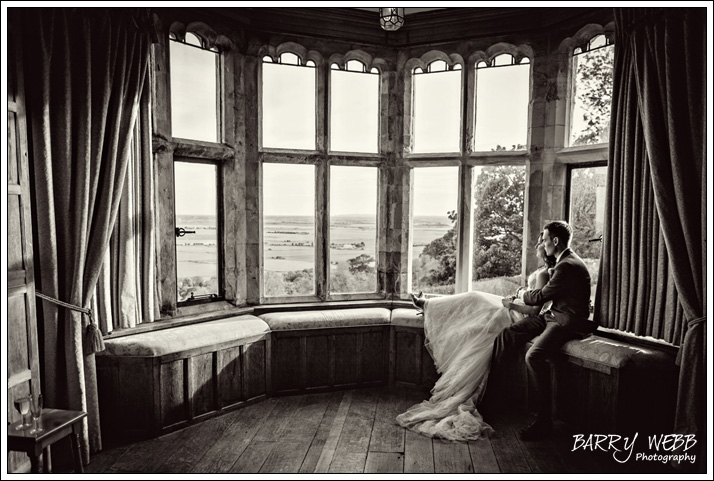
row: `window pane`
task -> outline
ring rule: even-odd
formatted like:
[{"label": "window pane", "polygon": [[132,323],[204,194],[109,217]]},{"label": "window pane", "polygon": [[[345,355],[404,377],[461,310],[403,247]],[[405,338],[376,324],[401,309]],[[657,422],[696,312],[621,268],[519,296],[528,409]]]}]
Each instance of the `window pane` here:
[{"label": "window pane", "polygon": [[413,130],[414,134],[413,153],[460,152],[460,130],[461,117],[460,113],[461,85],[461,72],[455,71],[413,75],[414,85]]},{"label": "window pane", "polygon": [[476,69],[476,103],[474,151],[525,150],[527,142],[527,132],[528,112],[530,96],[530,64]]},{"label": "window pane", "polygon": [[475,181],[474,190],[474,209],[472,289],[504,296],[513,294],[521,284],[524,213],[524,198],[526,174],[525,166],[490,166],[477,168],[474,174]]},{"label": "window pane", "polygon": [[330,151],[377,153],[379,105],[379,76],[373,74],[349,72],[338,70],[331,70],[330,123]]},{"label": "window pane", "polygon": [[263,254],[264,296],[278,296],[309,295],[315,292],[314,272],[315,262],[315,170],[313,165],[263,164]]},{"label": "window pane", "polygon": [[455,214],[457,207],[458,183],[458,167],[428,167],[414,169],[412,234],[411,238],[412,246],[412,291],[436,294],[451,294],[455,292],[456,243]]},{"label": "window pane", "polygon": [[315,68],[285,65],[270,63],[262,63],[262,141],[264,147],[315,150],[315,121],[316,97]]},{"label": "window pane", "polygon": [[377,230],[377,188],[378,170],[374,167],[359,167],[331,166],[330,172],[330,290],[334,293],[377,292],[376,244]]},{"label": "window pane", "polygon": [[513,57],[509,54],[500,54],[493,59],[493,65],[496,66],[504,66],[511,65],[513,62]]},{"label": "window pane", "polygon": [[296,55],[290,52],[284,52],[280,57],[280,63],[282,64],[289,65],[300,65],[300,58]]},{"label": "window pane", "polygon": [[170,41],[171,93],[171,101],[172,133],[173,137],[213,142],[218,142],[217,103],[217,53],[181,43],[176,41]]},{"label": "window pane", "polygon": [[573,56],[572,64],[573,74],[572,106],[570,132],[570,145],[574,146],[609,142],[610,113],[612,98],[614,46],[610,45]]},{"label": "window pane", "polygon": [[195,163],[174,161],[176,227],[195,232],[176,238],[176,247],[178,302],[186,301],[198,296],[217,295],[219,291],[218,254],[217,178],[217,167],[212,164]]},{"label": "window pane", "polygon": [[601,167],[577,168],[571,170],[570,178],[569,221],[573,229],[572,249],[582,258],[588,268],[591,278],[591,299],[594,303],[600,262],[602,242],[593,240],[602,237],[606,197],[607,166]]}]

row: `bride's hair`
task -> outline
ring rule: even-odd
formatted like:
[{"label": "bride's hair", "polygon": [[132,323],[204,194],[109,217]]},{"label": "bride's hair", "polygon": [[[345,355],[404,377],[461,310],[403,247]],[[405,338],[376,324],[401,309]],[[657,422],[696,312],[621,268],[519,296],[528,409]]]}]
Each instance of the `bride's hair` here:
[{"label": "bride's hair", "polygon": [[[553,268],[555,266],[556,262],[556,257],[552,255],[548,255],[544,250],[545,256],[545,267],[549,268]],[[538,245],[542,244],[543,240],[543,234],[541,233],[538,238],[536,245],[536,249],[537,249]]]}]

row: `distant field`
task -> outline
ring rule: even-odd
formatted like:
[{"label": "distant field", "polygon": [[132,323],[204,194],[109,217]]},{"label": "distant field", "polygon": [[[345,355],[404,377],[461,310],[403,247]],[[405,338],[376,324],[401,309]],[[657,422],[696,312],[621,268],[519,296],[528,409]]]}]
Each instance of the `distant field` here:
[{"label": "distant field", "polygon": [[[264,265],[266,270],[282,272],[314,268],[314,225],[308,217],[282,216],[279,217],[266,217],[264,225]],[[217,231],[215,218],[207,216],[178,216],[177,226],[197,232],[176,239],[178,260],[178,277],[208,276],[213,277],[217,275],[216,256]],[[330,231],[330,243],[339,245],[364,243],[364,249],[330,249],[330,261],[341,263],[365,253],[376,258],[376,226],[373,218],[362,216],[341,216],[332,219],[332,225]],[[444,217],[415,217],[414,245],[416,254],[420,253],[423,246],[445,234],[452,227],[445,215]]]}]

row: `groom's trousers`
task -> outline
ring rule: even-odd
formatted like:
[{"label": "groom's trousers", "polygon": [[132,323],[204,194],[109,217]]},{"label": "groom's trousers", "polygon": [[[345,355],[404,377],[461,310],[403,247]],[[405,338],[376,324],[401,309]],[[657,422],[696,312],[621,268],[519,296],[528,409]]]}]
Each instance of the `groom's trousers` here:
[{"label": "groom's trousers", "polygon": [[547,422],[551,422],[551,380],[548,359],[559,351],[562,345],[569,340],[581,337],[578,333],[573,332],[561,326],[547,313],[546,315],[532,316],[527,317],[504,329],[495,339],[491,367],[486,394],[487,398],[494,393],[488,393],[496,386],[501,386],[505,379],[504,365],[508,364],[508,360],[517,354],[525,343],[536,338],[525,357],[528,372],[536,391],[538,418]]}]

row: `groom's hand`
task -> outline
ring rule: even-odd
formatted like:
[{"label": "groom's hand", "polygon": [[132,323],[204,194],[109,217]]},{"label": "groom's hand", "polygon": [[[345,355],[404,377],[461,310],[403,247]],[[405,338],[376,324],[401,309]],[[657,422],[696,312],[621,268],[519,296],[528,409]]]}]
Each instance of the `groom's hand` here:
[{"label": "groom's hand", "polygon": [[514,298],[512,297],[506,297],[502,298],[502,305],[507,308],[510,308],[512,302]]}]

